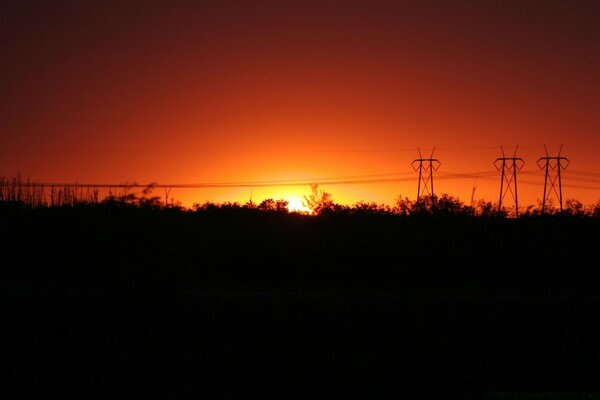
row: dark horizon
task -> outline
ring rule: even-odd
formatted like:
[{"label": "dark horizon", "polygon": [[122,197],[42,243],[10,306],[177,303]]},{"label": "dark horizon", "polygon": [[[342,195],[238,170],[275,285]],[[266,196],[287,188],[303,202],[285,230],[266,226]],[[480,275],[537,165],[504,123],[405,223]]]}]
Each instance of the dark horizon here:
[{"label": "dark horizon", "polygon": [[1,306],[5,322],[0,391],[10,398],[51,393],[101,397],[123,392],[123,384],[142,394],[186,395],[217,398],[272,394],[292,398],[351,396],[393,398],[410,393],[412,398],[455,397],[476,399],[497,396],[533,396],[542,392],[577,399],[591,398],[598,389],[598,307],[600,272],[596,264],[600,219],[572,215],[511,219],[492,213],[487,217],[473,217],[450,203],[431,219],[420,214],[405,218],[366,208],[349,212],[325,211],[316,218],[287,212],[230,207],[201,209],[195,212],[111,203],[95,206],[36,208],[12,207],[0,202]]}]

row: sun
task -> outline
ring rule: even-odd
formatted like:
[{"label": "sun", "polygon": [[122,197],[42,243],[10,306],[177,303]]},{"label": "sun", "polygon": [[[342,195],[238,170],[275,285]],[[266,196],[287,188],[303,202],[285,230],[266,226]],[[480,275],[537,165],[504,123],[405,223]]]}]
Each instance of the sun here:
[{"label": "sun", "polygon": [[300,199],[296,197],[289,197],[285,199],[288,203],[287,207],[289,212],[306,213],[310,214],[311,210],[304,205],[301,199]]}]

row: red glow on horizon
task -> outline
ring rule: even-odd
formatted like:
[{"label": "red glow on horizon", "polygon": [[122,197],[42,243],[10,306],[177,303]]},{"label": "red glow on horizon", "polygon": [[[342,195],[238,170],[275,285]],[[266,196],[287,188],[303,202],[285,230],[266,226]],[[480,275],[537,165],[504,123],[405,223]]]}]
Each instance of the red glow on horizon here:
[{"label": "red glow on horizon", "polygon": [[[3,5],[2,75],[8,77],[0,98],[0,175],[11,176],[20,171],[39,181],[94,182],[226,182],[316,180],[327,178],[410,172],[416,149],[437,146],[436,155],[443,163],[435,192],[453,194],[468,203],[474,190],[475,197],[497,202],[500,177],[475,174],[495,171],[493,161],[500,156],[500,146],[520,145],[519,155],[526,161],[520,189],[523,204],[532,204],[542,196],[543,177],[534,162],[543,154],[543,143],[555,152],[564,142],[566,154],[573,162],[565,173],[565,196],[593,204],[600,196],[599,183],[590,175],[578,175],[572,171],[600,172],[596,153],[600,147],[600,95],[600,26],[597,22],[598,4],[591,2],[496,3],[461,1],[451,4],[379,2],[277,4],[236,2],[198,4],[175,1],[149,7],[126,1],[110,6],[69,1],[58,4]],[[416,176],[406,175],[414,180],[346,185],[321,185],[337,202],[350,204],[361,200],[392,204],[398,195],[416,197]],[[245,202],[251,197],[249,188],[175,190],[172,195],[186,205],[207,200]],[[310,192],[310,187],[254,187],[253,199],[301,198]],[[473,178],[445,179],[444,175],[464,174]]]}]

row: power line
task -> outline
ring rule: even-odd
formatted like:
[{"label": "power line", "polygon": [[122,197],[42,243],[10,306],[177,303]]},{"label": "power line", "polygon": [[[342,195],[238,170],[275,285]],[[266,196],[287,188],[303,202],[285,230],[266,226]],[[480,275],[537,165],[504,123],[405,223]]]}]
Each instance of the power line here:
[{"label": "power line", "polygon": [[[314,184],[325,185],[375,184],[380,183],[413,182],[417,180],[417,177],[393,177],[399,173],[381,174],[363,175],[366,179],[356,179],[356,177],[361,177],[361,175],[345,177],[337,177],[315,179],[311,179],[292,181],[255,181],[233,182],[181,183],[168,183],[164,184],[154,183],[141,184],[137,183],[91,183],[39,182],[21,182],[19,186],[26,187],[57,187],[102,188],[145,188],[149,187],[158,188],[233,188],[264,187],[305,186],[310,186]],[[436,181],[444,180],[476,179],[490,180],[496,180],[495,176],[498,172],[490,171],[488,172],[460,173],[441,173],[436,177]],[[581,185],[563,184],[563,187],[600,190],[600,187],[585,185]],[[539,182],[527,180],[519,180],[520,184],[543,185],[543,182]],[[382,178],[368,178],[371,176],[379,176]],[[5,181],[6,185],[11,181]],[[590,181],[581,179],[581,181]]]},{"label": "power line", "polygon": [[[145,149],[144,153],[181,153],[192,152],[195,154],[295,154],[320,153],[383,153],[410,152],[414,151],[414,148],[400,148],[359,148],[337,149],[252,149],[232,149],[180,148],[168,149],[162,148],[159,150]],[[12,150],[37,150],[60,151],[81,151],[80,148],[61,146],[32,146],[15,146]],[[472,147],[448,147],[438,148],[438,151],[473,151],[488,150],[496,148],[495,146],[476,146]],[[139,151],[139,148],[121,146],[119,147],[94,147],[93,150],[97,152],[126,152]],[[429,150],[429,148],[422,148],[422,150]]]},{"label": "power line", "polygon": [[[433,173],[439,166],[439,160],[432,158],[433,152],[428,160],[422,157],[413,161],[413,168],[418,161],[419,166],[414,169],[419,171],[419,177],[408,177],[414,172],[393,172],[344,176],[338,176],[319,178],[308,178],[292,180],[266,180],[244,181],[208,182],[194,183],[169,183],[165,184],[151,183],[146,184],[130,183],[76,183],[52,182],[48,183],[42,182],[19,182],[20,186],[25,187],[30,186],[50,188],[104,188],[108,189],[119,188],[127,189],[140,188],[185,189],[218,188],[287,187],[285,186],[308,187],[315,184],[335,186],[336,185],[380,184],[404,182],[413,182],[418,179],[418,194],[422,195],[426,190],[433,196]],[[584,178],[600,178],[600,173],[570,169],[567,173],[571,180],[588,183],[588,185],[567,184],[563,186],[562,181],[556,182],[562,194],[562,187],[588,190],[600,190],[600,187],[594,186],[595,182],[600,184],[600,180]],[[480,179],[487,180],[494,179],[496,172],[492,171],[462,172],[446,172],[437,172],[436,180]],[[543,172],[539,170],[521,170],[520,174],[540,176]],[[541,182],[519,180],[519,183],[530,185],[542,185]],[[11,184],[11,180],[4,180],[3,185]],[[563,161],[561,169],[565,166]],[[540,160],[546,160],[543,156]],[[394,151],[399,149],[390,149]]]},{"label": "power line", "polygon": [[569,170],[568,172],[564,172],[568,175],[573,175],[571,174],[585,176],[596,177],[600,178],[600,173],[591,172],[587,171],[575,170]]}]

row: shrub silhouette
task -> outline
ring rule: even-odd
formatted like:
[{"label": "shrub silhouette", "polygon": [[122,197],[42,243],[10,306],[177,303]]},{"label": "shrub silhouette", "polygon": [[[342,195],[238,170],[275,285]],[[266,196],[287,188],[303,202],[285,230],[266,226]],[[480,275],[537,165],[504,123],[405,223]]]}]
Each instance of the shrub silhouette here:
[{"label": "shrub silhouette", "polygon": [[354,204],[349,210],[352,214],[371,215],[388,215],[392,214],[392,210],[389,206],[372,202],[371,203],[367,202],[361,201]]},{"label": "shrub silhouette", "polygon": [[282,199],[274,200],[270,198],[264,200],[259,204],[257,208],[261,211],[280,212],[288,212],[288,201]]},{"label": "shrub silhouette", "polygon": [[306,194],[304,197],[303,205],[311,210],[312,214],[318,215],[322,213],[326,210],[330,210],[334,208],[334,203],[331,194],[323,191],[319,189],[317,184],[313,184],[311,187],[311,194],[307,196]]},{"label": "shrub silhouette", "polygon": [[584,205],[580,201],[573,199],[567,199],[562,214],[566,216],[577,217],[582,217],[586,215],[586,211]]},{"label": "shrub silhouette", "polygon": [[497,203],[493,203],[489,201],[479,200],[474,210],[474,214],[481,217],[488,217],[503,218],[507,216],[508,214],[507,210],[504,208],[500,210]]}]

